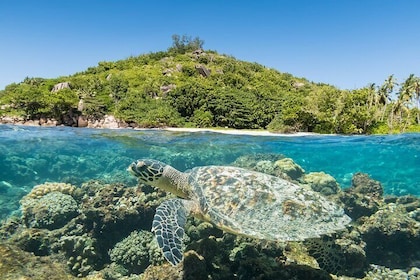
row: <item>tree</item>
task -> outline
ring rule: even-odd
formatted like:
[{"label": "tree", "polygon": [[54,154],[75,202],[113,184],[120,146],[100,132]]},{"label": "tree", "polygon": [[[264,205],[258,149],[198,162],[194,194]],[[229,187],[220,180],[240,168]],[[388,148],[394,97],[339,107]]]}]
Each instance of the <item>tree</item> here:
[{"label": "tree", "polygon": [[417,116],[416,121],[417,119],[417,124],[420,124],[420,77],[416,77],[414,83],[413,88],[414,86],[414,97],[416,101],[417,112]]},{"label": "tree", "polygon": [[199,37],[192,38],[191,36],[184,35],[180,36],[180,35],[175,34],[171,36],[173,41],[172,45],[173,46],[168,49],[168,51],[180,54],[184,54],[188,51],[193,51],[198,49],[202,49],[204,43],[203,39],[202,41]]},{"label": "tree", "polygon": [[99,78],[98,75],[86,75],[74,80],[72,83],[82,106],[79,108],[83,115],[94,118],[100,118],[109,112],[112,102],[111,95],[106,88],[106,83]]},{"label": "tree", "polygon": [[410,103],[414,96],[415,90],[415,79],[416,81],[414,74],[410,74],[409,76],[404,82],[401,87],[399,92],[398,93],[399,99],[406,103]]},{"label": "tree", "polygon": [[378,93],[378,104],[383,107],[382,108],[381,112],[380,121],[383,121],[386,111],[388,103],[391,101],[391,95],[396,85],[398,85],[394,76],[395,75],[390,75],[385,81],[383,85],[379,88]]},{"label": "tree", "polygon": [[392,107],[390,114],[390,126],[392,131],[394,127],[395,121],[397,121],[399,128],[404,131],[411,120],[411,112],[410,107],[414,98],[416,90],[416,79],[414,74],[410,74],[408,78],[403,82],[397,94],[398,98],[393,102]]},{"label": "tree", "polygon": [[40,112],[44,115],[59,120],[66,114],[70,111],[77,106],[78,100],[77,94],[70,89],[66,88],[55,92],[48,92],[44,93],[43,99],[46,105]]}]

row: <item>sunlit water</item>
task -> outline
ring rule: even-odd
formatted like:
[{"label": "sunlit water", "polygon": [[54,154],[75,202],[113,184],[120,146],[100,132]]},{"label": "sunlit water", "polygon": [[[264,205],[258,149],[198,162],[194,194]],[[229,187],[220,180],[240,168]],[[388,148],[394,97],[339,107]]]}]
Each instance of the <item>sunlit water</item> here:
[{"label": "sunlit water", "polygon": [[235,159],[242,155],[266,153],[281,154],[291,158],[308,172],[322,171],[333,175],[343,188],[350,186],[352,174],[363,171],[382,183],[386,193],[400,195],[409,194],[420,195],[420,134],[408,134],[389,136],[310,136],[294,137],[229,135],[207,132],[172,132],[157,130],[98,130],[63,127],[45,128],[1,125],[0,130],[0,197],[4,200],[16,190],[27,192],[35,185],[46,182],[69,182],[77,185],[91,179],[100,179],[110,182],[135,183],[126,171],[127,166],[135,159],[144,157],[155,158],[166,162],[181,170],[185,170],[195,166],[212,164],[225,165],[231,164]]}]

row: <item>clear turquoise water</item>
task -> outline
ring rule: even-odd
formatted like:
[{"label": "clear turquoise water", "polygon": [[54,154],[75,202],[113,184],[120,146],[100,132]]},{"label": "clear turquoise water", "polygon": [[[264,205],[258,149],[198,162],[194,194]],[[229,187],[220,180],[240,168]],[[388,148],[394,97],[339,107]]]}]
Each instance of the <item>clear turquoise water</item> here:
[{"label": "clear turquoise water", "polygon": [[392,136],[309,136],[297,137],[228,135],[208,132],[183,133],[154,130],[137,131],[133,130],[97,130],[63,127],[45,128],[1,125],[0,130],[0,199],[12,195],[15,189],[26,193],[35,185],[48,181],[65,182],[79,184],[90,179],[101,179],[111,182],[135,183],[126,171],[127,166],[135,159],[143,157],[155,158],[166,162],[181,170],[201,165],[218,164],[229,164],[242,155],[262,153],[282,154],[293,159],[308,172],[322,171],[333,175],[343,188],[350,186],[352,174],[359,172],[367,173],[373,178],[380,181],[384,186],[386,193],[399,195],[408,194],[420,195],[420,134],[407,134]]}]

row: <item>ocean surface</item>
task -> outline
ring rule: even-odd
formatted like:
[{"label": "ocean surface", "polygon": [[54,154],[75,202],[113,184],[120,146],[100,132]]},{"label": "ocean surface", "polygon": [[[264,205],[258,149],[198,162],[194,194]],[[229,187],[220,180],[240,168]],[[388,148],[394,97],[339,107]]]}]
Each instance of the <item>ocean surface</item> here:
[{"label": "ocean surface", "polygon": [[36,185],[46,182],[65,182],[77,185],[92,179],[99,179],[108,182],[121,182],[132,185],[136,183],[126,169],[133,160],[144,157],[158,159],[170,164],[176,168],[183,170],[202,165],[229,165],[240,156],[252,154],[281,154],[292,159],[308,172],[322,171],[333,176],[343,189],[350,186],[352,175],[357,172],[367,173],[374,179],[381,182],[387,194],[404,195],[409,194],[420,196],[420,134],[383,135],[379,136],[334,136],[316,135],[292,137],[282,136],[263,136],[229,135],[211,132],[172,132],[160,130],[106,130],[63,127],[33,127],[0,125],[0,202],[8,201],[9,209],[0,209],[3,213],[18,205],[18,200]]}]

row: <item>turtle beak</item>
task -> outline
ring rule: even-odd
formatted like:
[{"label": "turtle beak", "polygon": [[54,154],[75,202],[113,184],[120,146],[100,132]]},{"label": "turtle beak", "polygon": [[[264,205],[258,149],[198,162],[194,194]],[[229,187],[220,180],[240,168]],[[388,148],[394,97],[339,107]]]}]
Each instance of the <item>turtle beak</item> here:
[{"label": "turtle beak", "polygon": [[131,174],[138,177],[140,172],[139,169],[145,165],[145,162],[142,160],[139,160],[132,162],[127,169]]},{"label": "turtle beak", "polygon": [[127,171],[131,173],[132,175],[136,175],[136,172],[134,171],[136,166],[136,162],[132,162],[134,163],[131,163],[127,169]]}]

